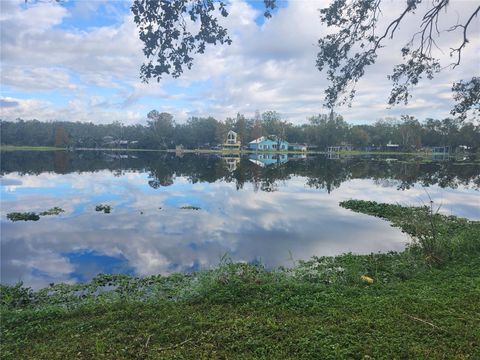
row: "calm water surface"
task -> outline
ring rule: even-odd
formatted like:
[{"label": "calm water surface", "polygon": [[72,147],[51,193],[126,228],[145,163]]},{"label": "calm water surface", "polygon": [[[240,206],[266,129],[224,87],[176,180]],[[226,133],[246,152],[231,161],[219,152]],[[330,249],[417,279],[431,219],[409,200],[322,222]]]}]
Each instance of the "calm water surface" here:
[{"label": "calm water surface", "polygon": [[[37,288],[53,282],[84,282],[99,273],[126,273],[134,275],[195,271],[216,265],[225,253],[236,261],[260,261],[268,267],[292,265],[292,260],[351,252],[361,254],[403,249],[409,238],[382,220],[340,208],[338,202],[348,199],[362,199],[409,205],[419,205],[428,201],[427,191],[435,202],[442,205],[442,212],[480,220],[480,164],[469,161],[428,161],[410,158],[362,157],[331,159],[326,157],[248,156],[242,158],[187,154],[183,156],[161,153],[69,152],[2,152],[1,168],[1,282],[11,284],[21,280],[27,285]],[[66,211],[58,216],[45,216],[38,221],[12,222],[5,217],[8,212],[43,211],[55,206],[60,207]],[[94,211],[97,204],[108,204],[113,207],[110,215]],[[198,206],[200,210],[184,210],[181,206]]]}]

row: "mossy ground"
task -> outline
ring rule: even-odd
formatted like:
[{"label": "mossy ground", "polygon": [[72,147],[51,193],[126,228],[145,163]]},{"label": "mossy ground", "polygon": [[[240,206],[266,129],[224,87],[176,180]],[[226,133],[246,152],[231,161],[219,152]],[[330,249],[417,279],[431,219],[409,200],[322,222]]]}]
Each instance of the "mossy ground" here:
[{"label": "mossy ground", "polygon": [[[401,253],[375,254],[363,256],[348,254],[337,257],[315,257],[290,269],[265,270],[261,265],[236,264],[224,259],[218,268],[193,274],[176,274],[166,277],[131,278],[127,276],[100,275],[88,284],[72,285],[59,284],[35,293],[21,287],[2,287],[2,359],[37,358],[42,359],[364,359],[480,359],[480,238],[479,223],[440,215],[443,227],[442,241],[454,234],[454,255],[444,258],[441,263],[429,263],[416,243]],[[394,221],[395,226],[404,226],[398,219],[426,210],[365,202],[347,203],[357,211],[379,214]],[[375,279],[371,286],[360,279],[363,274]],[[98,293],[103,286],[114,287],[113,291]]]}]

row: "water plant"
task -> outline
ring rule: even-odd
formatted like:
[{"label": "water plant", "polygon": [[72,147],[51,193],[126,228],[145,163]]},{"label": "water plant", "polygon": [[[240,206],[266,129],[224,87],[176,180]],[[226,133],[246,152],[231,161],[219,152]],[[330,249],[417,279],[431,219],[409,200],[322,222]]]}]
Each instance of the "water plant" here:
[{"label": "water plant", "polygon": [[62,213],[66,211],[59,207],[53,207],[46,211],[44,211],[38,214],[41,216],[60,215],[58,214]]},{"label": "water plant", "polygon": [[111,211],[111,206],[106,204],[99,204],[97,205],[96,205],[95,209],[97,212],[101,212],[102,211],[106,214],[110,213]]},{"label": "water plant", "polygon": [[38,221],[40,218],[40,216],[34,212],[12,212],[7,214],[7,218],[12,221],[14,222],[19,221]]},{"label": "water plant", "polygon": [[12,221],[37,221],[39,220],[41,216],[58,215],[63,212],[65,211],[59,207],[55,207],[48,210],[38,213],[38,214],[34,212],[12,212],[7,214],[7,218]]}]

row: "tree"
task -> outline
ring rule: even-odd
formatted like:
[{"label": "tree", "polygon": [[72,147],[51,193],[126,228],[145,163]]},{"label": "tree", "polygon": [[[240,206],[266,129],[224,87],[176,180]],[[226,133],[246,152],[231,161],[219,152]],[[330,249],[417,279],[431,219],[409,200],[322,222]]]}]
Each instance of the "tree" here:
[{"label": "tree", "polygon": [[65,147],[68,143],[68,136],[63,126],[61,125],[60,125],[55,128],[55,141],[54,146],[57,147]]},{"label": "tree", "polygon": [[267,111],[262,114],[262,125],[264,134],[269,135],[274,135],[278,137],[285,138],[285,134],[286,122],[281,120],[281,116],[278,112],[274,111]]},{"label": "tree", "polygon": [[164,112],[161,113],[156,110],[151,110],[147,115],[147,123],[153,137],[155,144],[160,147],[166,148],[171,141],[174,130],[174,126],[173,117],[171,114]]},{"label": "tree", "polygon": [[422,127],[418,120],[411,116],[402,116],[402,123],[398,126],[401,137],[401,143],[403,147],[408,149],[413,148],[421,148],[421,131]]},{"label": "tree", "polygon": [[309,142],[315,144],[321,149],[325,148],[332,145],[337,145],[346,140],[348,132],[348,124],[346,123],[341,115],[331,112],[329,115],[323,114],[316,115],[309,118],[309,127],[307,133],[309,138]]},{"label": "tree", "polygon": [[[382,13],[382,0],[360,0],[348,2],[344,0],[334,0],[327,8],[320,10],[322,22],[330,27],[334,27],[339,30],[322,38],[318,42],[320,50],[317,57],[317,66],[320,71],[326,69],[327,76],[331,83],[326,92],[326,103],[330,108],[339,103],[351,102],[355,94],[355,85],[365,73],[367,67],[375,63],[378,56],[378,50],[384,46],[385,41],[393,39],[396,31],[406,16],[419,10],[419,5],[427,0],[406,0],[400,14],[383,29],[379,29],[379,20]],[[444,30],[438,28],[439,19],[448,18],[449,0],[433,0],[428,8],[423,14],[419,30],[412,29],[413,33],[409,42],[404,45],[401,51],[402,63],[394,66],[392,74],[387,77],[394,82],[388,104],[393,105],[403,102],[407,103],[410,96],[410,90],[424,77],[431,79],[438,73],[445,69],[434,55],[433,51],[437,45],[436,40],[445,32],[457,32],[460,36],[460,46],[450,49],[450,55],[453,59],[451,67],[460,66],[462,53],[469,40],[469,32],[473,20],[480,11],[480,6],[476,7],[463,23],[456,23]],[[465,117],[466,112],[471,109],[478,111],[480,98],[478,89],[471,92],[472,88],[478,87],[478,78],[461,81],[453,85],[453,89],[457,94],[454,98],[461,103],[453,109],[452,113]],[[459,19],[455,16],[450,18]]]},{"label": "tree", "polygon": [[[385,42],[393,39],[398,28],[408,15],[421,11],[419,5],[428,0],[404,0],[402,11],[388,24],[383,28],[380,21],[384,0],[333,0],[328,7],[320,10],[320,18],[323,23],[335,30],[319,40],[319,49],[316,66],[321,71],[326,70],[330,85],[326,90],[325,105],[330,109],[339,104],[350,103],[355,95],[355,85],[364,75],[368,67],[376,62],[378,55],[378,50],[385,46]],[[193,55],[204,52],[207,44],[232,44],[227,29],[219,25],[217,14],[224,17],[229,16],[224,1],[204,0],[135,0],[132,6],[132,10],[139,32],[139,36],[144,45],[143,51],[147,61],[142,65],[140,72],[142,80],[147,81],[153,78],[159,81],[164,74],[170,74],[174,77],[179,77],[183,72],[183,67],[191,68],[193,63]],[[455,34],[460,37],[458,46],[450,49],[452,60],[450,67],[460,66],[463,51],[468,44],[472,25],[480,10],[480,6],[476,7],[462,22],[455,22],[447,29],[438,28],[439,19],[458,19],[457,15],[451,17],[453,3],[449,0],[432,0],[427,9],[420,14],[421,20],[419,29],[412,28],[411,40],[403,46],[401,53],[402,61],[394,66],[392,74],[387,77],[393,82],[389,104],[407,103],[410,96],[411,88],[416,85],[425,77],[430,79],[446,68],[435,56],[434,50],[437,45],[437,39],[445,33]],[[475,115],[480,112],[480,88],[478,76],[471,79],[462,79],[451,87],[457,104],[452,110],[452,114],[465,118],[468,111],[472,110]],[[264,0],[266,9],[265,16],[270,18],[271,12],[276,6],[276,0]],[[199,30],[193,33],[191,29]]]},{"label": "tree", "polygon": [[248,143],[249,139],[248,135],[247,137],[248,131],[248,126],[247,121],[244,115],[239,113],[237,113],[236,119],[235,121],[234,130],[237,134],[237,140],[244,144]]},{"label": "tree", "polygon": [[[148,61],[141,66],[140,72],[142,80],[147,81],[152,78],[159,80],[165,74],[169,74],[176,78],[182,74],[185,66],[190,70],[194,60],[193,56],[198,53],[203,54],[207,44],[226,44],[230,45],[232,41],[228,35],[227,29],[221,26],[216,16],[228,17],[225,1],[207,0],[135,0],[131,8],[139,32],[139,36],[144,45],[143,52]],[[270,11],[275,8],[275,0],[264,0],[266,10],[264,16],[271,17]]]},{"label": "tree", "polygon": [[350,132],[350,141],[355,148],[360,148],[364,147],[368,145],[370,140],[368,132],[363,128],[360,126],[353,126]]},{"label": "tree", "polygon": [[260,138],[263,134],[263,130],[261,120],[257,119],[255,119],[253,123],[253,126],[251,130],[251,134],[250,138],[252,139],[256,139]]}]

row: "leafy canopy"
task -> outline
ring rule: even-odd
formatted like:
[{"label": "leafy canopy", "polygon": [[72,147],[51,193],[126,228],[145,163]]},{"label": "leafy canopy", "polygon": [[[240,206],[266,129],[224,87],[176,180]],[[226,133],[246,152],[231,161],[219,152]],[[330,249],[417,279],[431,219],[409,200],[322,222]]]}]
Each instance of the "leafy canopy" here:
[{"label": "leafy canopy", "polygon": [[[326,90],[325,105],[329,108],[346,103],[350,105],[355,95],[355,85],[364,76],[368,66],[373,65],[378,57],[378,52],[388,40],[393,40],[398,28],[408,15],[421,11],[419,5],[428,0],[403,0],[403,10],[384,29],[381,25],[382,5],[386,0],[333,0],[328,7],[320,10],[320,20],[334,31],[318,40],[319,49],[316,65],[320,71],[325,71],[330,84]],[[166,73],[176,78],[183,73],[184,67],[191,68],[194,60],[194,55],[204,53],[207,44],[232,44],[227,29],[219,24],[218,17],[228,17],[225,1],[205,0],[135,0],[132,9],[146,59],[140,70],[140,78],[147,83],[152,78],[159,81]],[[452,60],[450,67],[455,67],[461,64],[463,50],[468,45],[472,24],[480,11],[480,5],[467,17],[464,23],[457,22],[447,29],[439,29],[439,18],[458,18],[450,16],[450,0],[432,0],[429,6],[416,16],[421,16],[420,29],[412,29],[412,38],[401,50],[402,62],[394,66],[393,71],[388,77],[393,82],[388,104],[408,103],[411,88],[416,85],[424,78],[430,79],[447,68],[441,66],[439,59],[433,56],[432,51],[437,45],[436,40],[445,32],[457,34],[460,38],[459,46],[449,49]],[[473,77],[453,84],[454,97],[458,104],[450,112],[464,119],[468,111],[473,110],[476,115],[479,111],[479,77]],[[272,17],[271,10],[276,9],[276,0],[264,0],[266,17]]]}]

